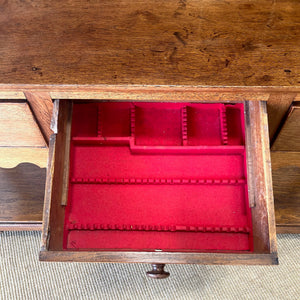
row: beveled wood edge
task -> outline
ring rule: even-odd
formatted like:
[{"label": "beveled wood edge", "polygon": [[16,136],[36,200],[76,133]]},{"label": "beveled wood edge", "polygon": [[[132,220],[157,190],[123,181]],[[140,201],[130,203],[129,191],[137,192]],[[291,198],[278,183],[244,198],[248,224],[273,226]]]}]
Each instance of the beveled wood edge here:
[{"label": "beveled wood edge", "polygon": [[52,134],[50,137],[49,142],[49,150],[47,166],[46,180],[45,189],[44,201],[43,214],[42,235],[41,238],[41,251],[47,249],[47,246],[49,237],[48,228],[49,230],[50,214],[51,200],[52,188],[52,184],[54,168],[55,152],[56,134]]},{"label": "beveled wood edge", "polygon": [[271,160],[269,140],[268,116],[267,111],[267,102],[260,102],[260,118],[261,122],[260,122],[262,137],[261,135],[262,141],[262,146],[264,150],[263,152],[264,160],[263,158],[264,166],[263,164],[264,172],[265,176],[264,176],[266,191],[265,189],[266,194],[266,198],[268,219],[269,230],[270,248],[270,252],[277,255],[277,250],[276,229],[275,212],[273,192],[272,175]]},{"label": "beveled wood edge", "polygon": [[276,226],[276,230],[277,234],[300,234],[300,224],[298,225],[289,225],[277,224]]},{"label": "beveled wood edge", "polygon": [[128,89],[126,90],[135,89],[141,89],[156,88],[163,89],[167,88],[178,89],[200,89],[210,91],[212,90],[217,91],[233,90],[248,91],[253,91],[268,92],[273,91],[280,92],[293,91],[300,92],[300,86],[237,86],[215,85],[166,85],[132,84],[14,84],[0,83],[0,90],[12,90],[16,91],[31,90],[31,89],[36,90],[69,90],[88,89],[92,90],[103,89]]},{"label": "beveled wood edge", "polygon": [[53,101],[53,105],[52,116],[51,120],[50,127],[54,134],[57,134],[58,132],[58,122],[59,106],[59,99],[58,101],[57,99]]},{"label": "beveled wood edge", "polygon": [[75,262],[95,262],[118,263],[140,263],[185,264],[223,265],[227,264],[234,265],[278,265],[278,260],[277,255],[271,254],[263,254],[247,253],[243,254],[239,253],[193,253],[187,252],[183,253],[173,252],[140,252],[108,251],[50,251],[40,250],[39,260],[44,261],[52,261]]},{"label": "beveled wood edge", "polygon": [[66,206],[67,204],[68,197],[69,179],[70,173],[69,175],[70,163],[70,159],[71,139],[72,115],[73,109],[73,101],[67,101],[67,117],[64,131],[65,139],[65,148],[63,166],[64,171],[62,181],[62,190],[61,201],[61,205]]},{"label": "beveled wood edge", "polygon": [[295,92],[296,93],[300,92],[300,87],[276,86],[211,86],[175,85],[41,85],[19,84],[0,84],[0,99],[26,99],[24,93],[29,92],[48,92],[52,99],[97,99],[126,101],[130,100],[137,101],[183,101],[188,99],[190,101],[221,101],[219,102],[252,100],[253,101],[268,101],[271,93]]},{"label": "beveled wood edge", "polygon": [[53,108],[53,103],[51,98],[49,92],[40,92],[24,91],[24,94],[26,98],[31,111],[37,123],[46,143],[48,147],[49,145],[49,139],[51,134],[53,133],[50,127],[51,120]]},{"label": "beveled wood edge", "polygon": [[42,229],[42,221],[40,222],[30,222],[32,221],[25,222],[27,221],[21,222],[0,222],[0,231],[41,231]]},{"label": "beveled wood edge", "polygon": [[252,146],[253,135],[252,137],[251,123],[251,119],[249,103],[250,102],[246,101],[244,103],[244,117],[245,137],[246,163],[247,174],[248,200],[250,208],[256,207],[255,206],[255,189],[254,176],[255,178],[254,165],[253,165],[255,158],[255,154],[253,154],[251,144]]}]

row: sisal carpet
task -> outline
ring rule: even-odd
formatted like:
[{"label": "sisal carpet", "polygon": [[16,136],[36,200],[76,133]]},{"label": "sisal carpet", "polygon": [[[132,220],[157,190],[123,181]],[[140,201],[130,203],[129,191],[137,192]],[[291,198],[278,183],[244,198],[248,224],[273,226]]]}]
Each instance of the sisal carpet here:
[{"label": "sisal carpet", "polygon": [[162,280],[147,279],[145,272],[150,269],[150,265],[136,264],[68,263],[47,263],[38,261],[38,254],[40,242],[40,232],[1,232],[0,237],[0,299],[77,299],[227,299],[300,299],[300,235],[278,235],[279,258],[280,266],[212,266],[190,265],[167,265],[166,270],[170,271],[171,275],[168,279]]}]

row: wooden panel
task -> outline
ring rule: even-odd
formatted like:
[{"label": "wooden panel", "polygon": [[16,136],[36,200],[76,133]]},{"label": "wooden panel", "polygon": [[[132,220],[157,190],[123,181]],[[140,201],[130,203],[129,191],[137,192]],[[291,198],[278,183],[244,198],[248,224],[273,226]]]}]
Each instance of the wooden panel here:
[{"label": "wooden panel", "polygon": [[1,91],[1,88],[0,91],[0,100],[14,99],[15,100],[19,99],[20,100],[24,100],[27,98],[23,95],[25,94],[21,91],[8,90],[6,91]]},{"label": "wooden panel", "polygon": [[280,227],[279,232],[287,232],[300,233],[300,152],[271,152],[272,164],[273,181],[277,228]]},{"label": "wooden panel", "polygon": [[42,222],[40,221],[36,222],[32,221],[28,221],[24,222],[0,222],[0,230],[3,231],[41,231],[42,227]]},{"label": "wooden panel", "polygon": [[[54,248],[58,250],[62,250],[64,217],[65,213],[65,207],[61,205],[62,198],[66,196],[68,185],[68,181],[67,181],[69,166],[65,165],[70,163],[68,158],[66,161],[69,151],[70,135],[71,131],[66,129],[70,126],[72,111],[72,101],[59,101],[59,114],[57,127],[58,131],[57,135],[51,136],[49,154],[49,164],[47,170],[46,194],[43,218],[44,222],[43,227],[45,232],[45,226],[56,229],[51,231],[49,242],[49,247],[50,249]],[[52,213],[49,221],[49,206],[50,204]],[[43,236],[45,236],[44,232]]]},{"label": "wooden panel", "polygon": [[293,105],[286,120],[275,141],[272,147],[272,150],[277,151],[289,151],[300,152],[300,105]]},{"label": "wooden panel", "polygon": [[1,1],[0,26],[0,41],[6,41],[0,44],[0,83],[95,84],[173,84],[252,86],[299,86],[300,62],[299,56],[300,42],[299,26],[300,10],[300,2],[296,0],[281,0],[277,1],[261,0],[246,1],[242,0],[169,0],[163,1],[153,0],[131,1],[126,0],[116,1],[111,0],[82,2],[78,0],[64,2],[26,1]]},{"label": "wooden panel", "polygon": [[0,230],[41,230],[42,213],[44,194],[46,171],[46,165],[48,153],[48,148],[18,147],[0,147]]},{"label": "wooden panel", "polygon": [[279,93],[277,94],[272,94],[269,99],[267,107],[268,113],[269,130],[269,134],[270,140],[272,145],[273,140],[282,121],[287,113],[289,108],[297,94],[295,93]]},{"label": "wooden panel", "polygon": [[[0,223],[12,222],[16,222],[20,221],[23,222],[42,221],[42,213],[44,193],[45,183],[46,169],[42,168],[30,163],[23,163],[13,168],[0,168]],[[35,155],[34,150],[31,155]]]},{"label": "wooden panel", "polygon": [[297,224],[296,226],[290,225],[283,225],[279,224],[276,226],[276,230],[277,234],[299,234],[300,232],[299,226]]},{"label": "wooden panel", "polygon": [[27,103],[10,103],[0,102],[0,147],[20,147],[24,146],[29,147],[46,147],[44,139],[35,121],[29,108]]},{"label": "wooden panel", "polygon": [[[49,209],[51,209],[52,190],[54,170],[55,154],[57,131],[56,129],[54,134],[50,136],[49,145],[49,150],[47,167],[45,187],[45,195],[44,200],[42,229],[41,242],[41,251],[48,251],[50,235],[49,236],[50,217],[50,213]],[[54,106],[55,110],[57,109],[59,100],[54,102]],[[61,174],[61,179],[63,176]]]},{"label": "wooden panel", "polygon": [[41,229],[42,212],[44,193],[46,170],[46,166],[48,150],[43,137],[26,102],[11,102],[5,101],[0,103],[0,230],[37,230]]},{"label": "wooden panel", "polygon": [[225,265],[225,264],[236,265],[268,265],[272,264],[274,265],[278,264],[278,259],[276,254],[258,254],[222,253],[186,253],[164,252],[139,252],[101,251],[97,252],[97,251],[90,252],[84,251],[46,251],[42,249],[39,257],[41,261],[88,262],[99,262],[128,263],[132,262],[151,263],[155,262],[158,263],[166,263],[175,264],[173,263],[188,264]]},{"label": "wooden panel", "polygon": [[13,168],[17,166],[18,164],[27,162],[35,165],[41,168],[45,168],[46,166],[48,153],[48,149],[46,148],[19,147],[0,147],[0,167],[3,168]]}]

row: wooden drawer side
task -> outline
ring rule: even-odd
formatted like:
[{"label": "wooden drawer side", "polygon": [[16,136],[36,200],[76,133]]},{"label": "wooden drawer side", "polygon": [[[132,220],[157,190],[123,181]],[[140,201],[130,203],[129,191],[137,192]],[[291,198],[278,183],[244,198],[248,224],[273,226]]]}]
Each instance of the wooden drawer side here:
[{"label": "wooden drawer side", "polygon": [[277,255],[276,236],[275,220],[271,169],[271,164],[268,133],[268,124],[266,106],[266,102],[246,102],[246,140],[248,160],[249,192],[250,204],[252,208],[253,233],[254,237],[254,248],[258,251],[272,253]]}]

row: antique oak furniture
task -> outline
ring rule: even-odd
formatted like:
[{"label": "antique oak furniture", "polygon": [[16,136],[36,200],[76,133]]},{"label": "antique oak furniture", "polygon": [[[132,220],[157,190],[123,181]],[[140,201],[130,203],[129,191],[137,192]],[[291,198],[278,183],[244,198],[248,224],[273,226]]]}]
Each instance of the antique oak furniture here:
[{"label": "antique oak furniture", "polygon": [[[110,102],[74,102],[67,100],[56,101],[57,116],[56,133],[51,138],[45,202],[41,260],[118,262],[191,263],[277,264],[277,257],[271,177],[267,116],[265,103],[260,101],[247,101],[240,103],[158,102]],[[167,276],[162,267],[155,264],[154,270],[147,275],[159,277]]]},{"label": "antique oak furniture", "polygon": [[[48,144],[52,169],[48,167],[44,221],[42,259],[53,260],[108,261],[140,261],[160,264],[149,275],[165,276],[162,264],[175,262],[216,263],[276,263],[276,249],[272,189],[274,190],[277,232],[299,232],[300,218],[299,204],[300,194],[299,88],[300,50],[300,2],[292,0],[268,1],[195,1],[105,1],[94,3],[75,1],[69,3],[53,2],[8,1],[1,4],[0,23],[1,52],[0,65],[0,102],[1,122],[0,168],[1,174],[0,229],[40,229]],[[68,201],[74,204],[74,209],[92,208],[92,197],[86,207],[68,194],[69,189],[78,189],[80,194],[89,186],[96,191],[101,185],[112,198],[117,189],[127,189],[120,204],[125,211],[129,228],[105,229],[102,225],[124,225],[119,223],[110,224],[109,218],[125,217],[115,209],[116,215],[96,211],[95,215],[107,220],[91,234],[108,235],[113,244],[113,234],[156,236],[168,245],[169,252],[146,245],[133,244],[134,248],[127,251],[116,251],[117,247],[126,248],[120,244],[108,251],[99,245],[88,247],[87,229],[77,229],[88,251],[70,250],[68,243],[76,230],[68,223],[64,223],[64,214],[66,209],[66,221],[81,218],[68,208]],[[89,179],[89,175],[73,178],[68,176],[68,169],[84,173],[86,169],[77,170],[76,162],[87,147],[94,150],[88,153],[91,160],[95,160],[96,153],[112,148],[120,150],[116,155],[122,157],[122,151],[148,151],[127,157],[132,168],[138,163],[131,158],[147,156],[150,168],[153,160],[161,155],[174,164],[175,160],[194,158],[195,163],[178,163],[177,167],[179,171],[194,167],[204,158],[215,164],[210,178],[204,174],[176,176],[166,167],[166,173],[152,178],[139,164],[135,176],[126,177],[127,167],[119,166],[123,177],[95,175],[91,177],[101,183],[78,183],[77,179]],[[227,197],[230,189],[239,195],[236,206],[227,198],[223,208],[234,213],[237,208],[236,223],[242,227],[229,229],[230,220],[217,219],[223,224],[197,224],[187,212],[189,206],[185,202],[181,210],[176,199],[173,209],[181,223],[176,223],[159,201],[157,211],[145,197],[158,201],[155,193],[162,188],[169,201],[188,192],[196,215],[203,217],[203,210],[195,204],[199,188],[222,190]],[[217,248],[208,243],[195,245],[179,252],[172,241],[164,236],[182,236],[184,241],[191,241],[188,236],[214,236],[213,241],[220,244]],[[142,191],[144,206],[152,212],[155,223],[136,224],[134,218],[140,203],[135,195],[135,188]],[[100,126],[93,118],[83,118],[76,123],[76,110],[78,105],[85,107],[95,106],[91,114],[103,110]],[[130,113],[128,119],[117,109],[111,115],[118,117],[124,126],[121,131],[110,116],[112,102],[117,106],[129,105],[136,115]],[[219,168],[225,173],[226,160],[235,156],[245,158],[245,166],[240,162],[233,163],[232,173],[217,178]],[[55,109],[57,129],[51,139],[50,122],[52,111],[52,100],[61,100]],[[227,113],[233,107],[238,107],[242,123],[236,124]],[[221,243],[221,236],[241,237],[241,241],[233,242],[229,252],[225,253],[228,239]],[[230,130],[241,128],[239,143],[230,144]],[[176,226],[170,231],[162,226],[156,230],[131,228],[138,225]],[[160,180],[150,184],[157,191],[149,192],[150,185],[135,181],[144,179]],[[116,180],[136,180],[132,183],[104,183],[103,180]],[[106,154],[95,165],[112,159],[112,154]],[[271,149],[273,184],[270,175],[269,144]],[[242,204],[247,213],[247,226],[241,214]],[[97,222],[86,220],[80,220],[83,227]],[[228,125],[228,143],[224,137],[224,124]],[[207,116],[202,111],[206,105],[211,105]],[[204,122],[209,125],[206,133],[201,132]],[[215,155],[224,158],[224,162],[210,158]],[[159,113],[150,113],[146,103]],[[79,156],[67,156],[75,149]],[[231,184],[224,184],[224,180],[238,180]],[[242,186],[250,191],[242,196]],[[164,224],[159,223],[162,215],[166,218]],[[83,131],[75,131],[80,122]],[[106,145],[101,144],[101,136],[106,139]],[[172,180],[172,186],[161,181]],[[213,215],[204,203],[209,217]],[[103,132],[93,129],[104,126]],[[149,240],[142,237],[141,244]],[[245,245],[245,235],[250,238]],[[186,219],[179,212],[191,217]],[[104,166],[112,173],[111,167]]]}]

